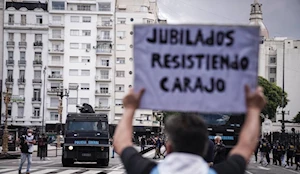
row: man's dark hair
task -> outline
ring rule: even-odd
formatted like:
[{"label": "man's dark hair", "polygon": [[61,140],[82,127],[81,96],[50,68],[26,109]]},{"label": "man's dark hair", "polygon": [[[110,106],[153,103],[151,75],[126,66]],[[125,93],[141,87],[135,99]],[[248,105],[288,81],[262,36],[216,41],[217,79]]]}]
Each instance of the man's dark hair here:
[{"label": "man's dark hair", "polygon": [[202,156],[204,156],[206,152],[208,143],[208,134],[206,125],[202,119],[199,114],[191,113],[180,113],[182,114],[171,116],[170,116],[166,119],[165,126],[165,131],[168,137],[168,141],[170,141],[172,145],[172,151],[175,152],[181,152],[194,154]]}]

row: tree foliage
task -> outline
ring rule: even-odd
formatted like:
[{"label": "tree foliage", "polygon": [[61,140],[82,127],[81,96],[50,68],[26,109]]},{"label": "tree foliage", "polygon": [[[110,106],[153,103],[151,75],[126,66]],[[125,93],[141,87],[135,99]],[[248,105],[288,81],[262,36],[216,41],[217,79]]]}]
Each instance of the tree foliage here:
[{"label": "tree foliage", "polygon": [[286,106],[288,101],[286,91],[284,94],[284,101],[282,105],[282,88],[281,88],[274,83],[272,83],[261,77],[259,77],[258,80],[258,84],[264,88],[264,94],[266,97],[268,102],[262,112],[265,115],[269,115],[267,116],[271,119],[275,117],[277,108],[280,107],[284,107]]},{"label": "tree foliage", "polygon": [[299,123],[300,123],[300,112],[298,112],[298,113],[293,119],[294,122]]}]

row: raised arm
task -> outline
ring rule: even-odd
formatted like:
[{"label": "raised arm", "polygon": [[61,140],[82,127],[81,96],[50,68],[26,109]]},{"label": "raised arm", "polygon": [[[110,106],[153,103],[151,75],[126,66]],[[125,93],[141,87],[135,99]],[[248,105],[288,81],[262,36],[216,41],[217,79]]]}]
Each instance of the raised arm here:
[{"label": "raised arm", "polygon": [[139,91],[137,94],[134,93],[132,88],[129,93],[123,100],[123,104],[125,108],[124,111],[123,116],[121,120],[116,129],[116,131],[114,135],[114,141],[113,143],[115,151],[119,154],[122,154],[123,150],[127,147],[132,146],[132,136],[133,128],[132,124],[133,118],[135,111],[139,106],[140,102],[140,100],[144,92],[144,90]]},{"label": "raised arm", "polygon": [[251,156],[255,149],[257,145],[257,140],[260,134],[260,130],[261,126],[260,121],[260,114],[266,103],[266,100],[263,93],[263,89],[259,86],[254,93],[251,93],[249,87],[247,86],[245,87],[247,110],[246,119],[241,131],[239,138],[238,144],[234,147],[230,153],[230,155],[241,155],[246,161],[250,161]]}]

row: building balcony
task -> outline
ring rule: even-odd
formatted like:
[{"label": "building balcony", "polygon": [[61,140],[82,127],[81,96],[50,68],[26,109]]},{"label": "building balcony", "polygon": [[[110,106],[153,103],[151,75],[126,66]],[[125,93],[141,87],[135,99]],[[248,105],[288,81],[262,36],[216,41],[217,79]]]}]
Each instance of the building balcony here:
[{"label": "building balcony", "polygon": [[63,76],[61,75],[49,75],[48,78],[48,80],[63,80]]},{"label": "building balcony", "polygon": [[43,44],[42,41],[36,41],[33,43],[34,49],[42,49],[43,48]]},{"label": "building balcony", "polygon": [[18,85],[25,85],[26,81],[27,80],[23,77],[21,78],[19,78],[18,81]]},{"label": "building balcony", "polygon": [[7,60],[6,61],[6,65],[9,66],[14,66],[14,60],[13,59],[9,59]]},{"label": "building balcony", "polygon": [[101,48],[97,48],[96,50],[96,54],[103,55],[111,55],[112,53],[112,49],[107,48],[103,49]]},{"label": "building balcony", "polygon": [[15,42],[13,41],[7,41],[7,48],[14,48],[15,46]]},{"label": "building balcony", "polygon": [[49,21],[48,25],[50,26],[48,27],[64,27],[64,25],[65,25],[63,21]]},{"label": "building balcony", "polygon": [[110,110],[110,106],[95,106],[95,111],[109,111]]},{"label": "building balcony", "polygon": [[96,68],[103,69],[111,69],[111,66],[108,64],[106,64],[96,63]]},{"label": "building balcony", "polygon": [[49,61],[48,63],[48,67],[64,67],[63,62],[61,61]]},{"label": "building balcony", "polygon": [[95,81],[98,82],[110,82],[111,80],[111,78],[107,76],[95,76]]},{"label": "building balcony", "polygon": [[97,24],[97,28],[99,28],[112,29],[113,27],[113,26],[112,22],[108,21],[101,21],[103,22],[98,22]]},{"label": "building balcony", "polygon": [[31,121],[38,121],[42,118],[39,116],[32,116],[31,119]]},{"label": "building balcony", "polygon": [[17,95],[13,95],[11,98],[11,102],[14,102],[18,104],[22,104],[21,105],[25,103],[25,97]]},{"label": "building balcony", "polygon": [[53,104],[48,105],[47,108],[47,109],[52,110],[58,110],[59,104],[58,102],[57,105]]},{"label": "building balcony", "polygon": [[42,79],[33,79],[32,82],[34,84],[41,84],[42,83]]},{"label": "building balcony", "polygon": [[105,96],[109,97],[111,94],[109,92],[105,93],[107,92],[103,92],[100,90],[95,90],[95,95],[98,96]]},{"label": "building balcony", "polygon": [[19,67],[26,67],[26,60],[18,60],[18,63]]},{"label": "building balcony", "polygon": [[33,60],[33,66],[38,66],[42,67],[42,60]]},{"label": "building balcony", "polygon": [[41,98],[33,97],[32,99],[32,103],[35,104],[41,104]]},{"label": "building balcony", "polygon": [[48,50],[50,54],[64,54],[64,49],[62,48],[53,48]]},{"label": "building balcony", "polygon": [[27,46],[27,42],[22,41],[20,42],[19,43],[19,48],[25,48],[25,50]]},{"label": "building balcony", "polygon": [[62,35],[51,35],[49,38],[49,40],[56,40],[63,41],[64,40],[64,36]]},{"label": "building balcony", "polygon": [[111,42],[112,40],[112,38],[111,37],[101,36],[97,36],[97,41],[106,41]]},{"label": "building balcony", "polygon": [[50,88],[48,89],[47,90],[47,94],[50,95],[57,95],[57,92],[58,88]]}]

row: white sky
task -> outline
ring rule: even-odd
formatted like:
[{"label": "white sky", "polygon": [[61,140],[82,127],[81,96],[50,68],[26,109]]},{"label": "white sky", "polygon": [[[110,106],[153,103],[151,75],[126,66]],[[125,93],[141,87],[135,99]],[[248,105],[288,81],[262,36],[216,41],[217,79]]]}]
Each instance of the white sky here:
[{"label": "white sky", "polygon": [[[168,23],[206,23],[229,24],[246,24],[249,22],[250,12],[250,5],[255,0],[157,0],[161,15],[168,20]],[[263,4],[262,6],[264,22],[269,31],[270,37],[280,36],[281,37],[287,37],[295,39],[300,39],[300,0],[259,0],[259,2]]]}]

